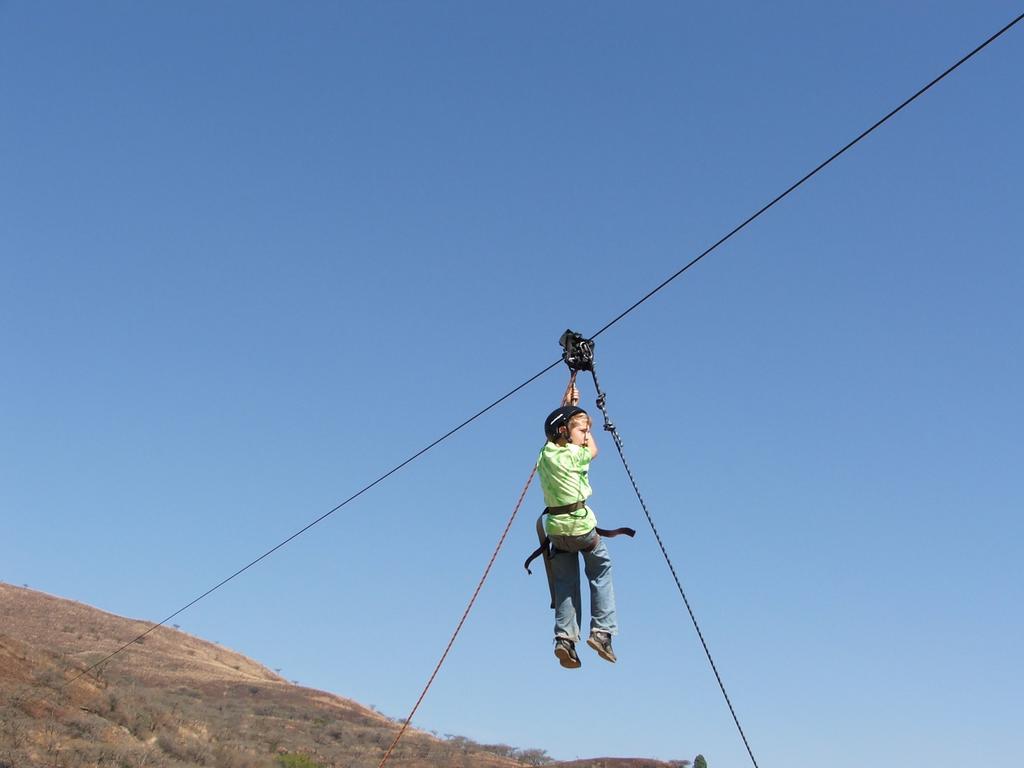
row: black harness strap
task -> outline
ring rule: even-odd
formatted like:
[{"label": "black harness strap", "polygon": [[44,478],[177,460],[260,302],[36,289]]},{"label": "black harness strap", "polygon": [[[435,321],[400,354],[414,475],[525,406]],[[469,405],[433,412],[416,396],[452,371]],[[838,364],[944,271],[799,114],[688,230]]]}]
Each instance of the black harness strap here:
[{"label": "black harness strap", "polygon": [[[636,533],[635,529],[627,527],[621,527],[614,529],[606,529],[599,527],[594,528],[600,537],[607,538],[612,538],[623,535],[634,537]],[[549,547],[551,543],[548,537],[545,535],[539,546],[529,556],[524,563],[524,567],[531,576],[532,572],[529,567],[532,562],[538,557],[545,552],[545,549]]]},{"label": "black harness strap", "polygon": [[[539,546],[530,554],[524,563],[524,567],[531,576],[530,564],[544,553],[544,562],[551,600],[550,608],[555,609],[554,576],[550,562],[556,551],[546,533],[544,523],[544,514],[568,514],[585,506],[584,500],[562,507],[546,508],[537,519],[536,528],[539,542]],[[621,527],[613,529],[605,529],[598,526],[594,529],[600,537],[613,538],[622,535],[634,537],[636,532],[633,528]]]},{"label": "black harness strap", "polygon": [[585,507],[587,503],[583,500],[579,500],[579,501],[566,505],[554,507],[546,507],[542,514],[556,515],[569,514]]},{"label": "black harness strap", "polygon": [[544,523],[544,512],[538,518],[536,524],[536,531],[540,544],[536,550],[534,550],[524,563],[527,573],[532,575],[529,566],[531,562],[542,554],[546,554],[543,560],[550,596],[550,608],[555,609],[554,576],[551,561],[552,557],[550,551],[550,542],[546,534]]}]

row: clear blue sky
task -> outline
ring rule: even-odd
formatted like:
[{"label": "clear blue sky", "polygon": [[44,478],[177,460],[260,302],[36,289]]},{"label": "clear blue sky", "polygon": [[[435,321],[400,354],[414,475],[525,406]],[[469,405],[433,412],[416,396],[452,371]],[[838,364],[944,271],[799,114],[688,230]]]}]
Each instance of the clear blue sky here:
[{"label": "clear blue sky", "polygon": [[[1022,10],[1014,2],[892,2],[837,3],[0,3],[0,578],[156,622],[557,358],[563,329],[595,330]],[[1024,188],[1024,28],[1015,29],[810,183],[599,339],[599,372],[630,459],[762,768],[1021,764],[1022,615]],[[462,612],[542,443],[541,421],[566,383],[562,370],[552,372],[175,620],[185,630],[241,651],[298,682],[407,714]],[[542,577],[522,572],[541,498],[535,487],[460,638],[415,721],[422,728],[547,750],[557,758],[609,755],[690,758],[701,750],[715,767],[748,761],[681,602],[607,437],[592,474],[599,520],[640,529],[636,541],[612,541],[622,631],[613,668],[585,649],[580,672],[561,671],[551,653],[551,618]]]}]

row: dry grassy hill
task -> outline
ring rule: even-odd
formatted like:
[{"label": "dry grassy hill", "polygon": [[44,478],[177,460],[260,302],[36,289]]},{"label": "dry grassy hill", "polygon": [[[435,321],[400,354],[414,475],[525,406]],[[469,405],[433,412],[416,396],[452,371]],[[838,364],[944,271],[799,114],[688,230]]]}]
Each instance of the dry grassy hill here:
[{"label": "dry grassy hill", "polygon": [[[160,627],[138,642],[131,642],[152,625],[119,617],[79,603],[0,583],[0,768],[181,768],[185,766],[212,766],[216,768],[375,768],[399,728],[394,721],[353,701],[324,692],[293,685],[256,662],[220,646],[170,628]],[[481,745],[464,738],[442,740],[418,731],[407,731],[388,764],[397,768],[520,768],[524,765],[554,765],[542,750],[522,750],[503,745]],[[671,764],[648,760],[598,759],[560,764],[582,768],[669,768]],[[110,662],[82,677],[80,673],[126,642],[132,645]]]}]

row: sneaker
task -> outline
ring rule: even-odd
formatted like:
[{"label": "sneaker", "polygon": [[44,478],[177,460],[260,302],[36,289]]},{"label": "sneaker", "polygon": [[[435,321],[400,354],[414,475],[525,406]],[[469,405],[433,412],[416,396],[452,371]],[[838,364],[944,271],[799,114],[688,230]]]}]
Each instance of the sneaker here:
[{"label": "sneaker", "polygon": [[596,630],[591,632],[590,636],[586,643],[592,648],[604,659],[612,663],[616,663],[616,657],[612,647],[610,633]]},{"label": "sneaker", "polygon": [[581,667],[581,662],[575,650],[574,642],[563,638],[556,638],[554,652],[562,667],[572,669]]}]

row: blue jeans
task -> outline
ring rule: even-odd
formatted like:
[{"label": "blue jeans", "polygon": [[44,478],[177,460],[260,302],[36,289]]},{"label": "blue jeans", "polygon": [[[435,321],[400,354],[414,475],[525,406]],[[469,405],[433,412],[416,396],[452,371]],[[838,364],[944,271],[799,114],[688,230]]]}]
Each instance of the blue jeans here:
[{"label": "blue jeans", "polygon": [[[551,536],[556,552],[551,562],[554,579],[555,595],[555,637],[577,642],[579,638],[579,618],[581,614],[581,596],[579,566],[579,556],[582,555],[590,588],[591,631],[603,631],[615,636],[618,632],[611,563],[605,543],[594,530],[583,536]],[[597,545],[591,551],[581,551],[597,538]]]}]

